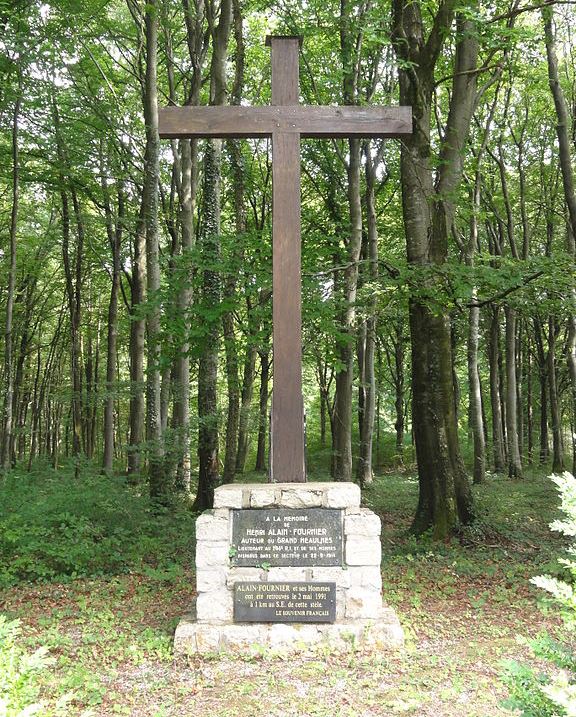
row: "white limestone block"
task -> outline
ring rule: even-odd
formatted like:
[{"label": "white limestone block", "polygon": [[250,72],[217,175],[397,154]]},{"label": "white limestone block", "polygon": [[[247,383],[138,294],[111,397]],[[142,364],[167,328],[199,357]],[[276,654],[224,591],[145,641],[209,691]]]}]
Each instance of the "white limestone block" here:
[{"label": "white limestone block", "polygon": [[276,493],[274,489],[266,487],[251,491],[250,496],[250,508],[262,508],[274,506],[276,503]]},{"label": "white limestone block", "polygon": [[346,595],[346,609],[345,614],[346,618],[369,618],[378,619],[382,613],[382,598],[379,591],[371,590],[364,588],[351,588]]},{"label": "white limestone block", "polygon": [[203,625],[197,623],[195,632],[197,651],[200,653],[215,653],[219,651],[221,644],[221,630],[219,626],[209,625]]},{"label": "white limestone block", "polygon": [[196,536],[198,541],[212,541],[229,540],[229,532],[230,530],[228,518],[216,517],[213,511],[206,511],[200,515],[196,521]]},{"label": "white limestone block", "polygon": [[208,592],[224,588],[226,584],[226,571],[221,568],[198,568],[196,574],[196,586],[197,592]]},{"label": "white limestone block", "polygon": [[380,567],[380,565],[371,565],[369,566],[351,566],[348,570],[352,587],[364,587],[374,590],[381,591],[382,587],[382,577]]},{"label": "white limestone block", "polygon": [[340,483],[336,482],[328,485],[324,495],[324,507],[333,508],[354,508],[360,505],[361,494],[359,486],[353,483],[347,482]]},{"label": "white limestone block", "polygon": [[321,566],[311,568],[311,580],[315,582],[335,582],[337,587],[346,588],[350,587],[352,578],[350,570],[335,566]]},{"label": "white limestone block", "polygon": [[302,567],[289,567],[279,566],[269,568],[266,572],[268,581],[272,582],[279,581],[309,581],[310,568]]},{"label": "white limestone block", "polygon": [[252,582],[258,582],[262,580],[265,573],[263,569],[252,567],[231,567],[227,574],[226,585],[231,588],[237,582],[241,582],[245,581]]},{"label": "white limestone block", "polygon": [[381,559],[381,544],[379,538],[374,537],[370,538],[366,538],[357,536],[350,536],[346,538],[345,555],[346,563],[352,566],[357,565],[380,565]]},{"label": "white limestone block", "polygon": [[229,562],[229,551],[230,547],[228,541],[208,541],[198,540],[196,548],[196,568],[213,567],[217,567],[228,568]]},{"label": "white limestone block", "polygon": [[243,486],[231,485],[224,485],[216,488],[214,494],[214,508],[232,508],[239,509],[243,507]]},{"label": "white limestone block", "polygon": [[361,513],[346,515],[344,521],[344,531],[346,535],[355,535],[367,537],[379,537],[381,532],[381,521],[378,515],[367,509],[361,509]]},{"label": "white limestone block", "polygon": [[199,622],[222,622],[231,621],[233,617],[233,604],[232,593],[227,588],[198,594],[196,601],[197,618]]},{"label": "white limestone block", "polygon": [[304,646],[311,645],[319,641],[320,637],[317,625],[313,624],[272,623],[269,627],[268,638],[268,643],[271,648],[281,649],[296,644],[300,644]]},{"label": "white limestone block", "polygon": [[265,645],[267,640],[267,626],[262,624],[230,624],[221,626],[221,645],[223,649],[233,652],[239,652],[250,653]]},{"label": "white limestone block", "polygon": [[192,654],[198,651],[196,638],[197,624],[196,620],[189,616],[184,616],[179,622],[176,628],[174,638],[174,654]]},{"label": "white limestone block", "polygon": [[279,505],[285,508],[298,508],[321,507],[323,500],[323,491],[300,486],[281,490]]}]

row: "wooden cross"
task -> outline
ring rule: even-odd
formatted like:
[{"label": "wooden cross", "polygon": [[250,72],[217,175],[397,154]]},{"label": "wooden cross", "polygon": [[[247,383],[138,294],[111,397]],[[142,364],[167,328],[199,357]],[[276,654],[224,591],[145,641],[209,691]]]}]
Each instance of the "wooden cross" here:
[{"label": "wooden cross", "polygon": [[271,444],[271,480],[278,482],[305,482],[302,381],[301,302],[300,138],[393,138],[412,134],[412,115],[410,107],[299,106],[299,54],[300,38],[291,36],[267,37],[266,44],[271,47],[272,81],[272,105],[255,107],[237,106],[169,107],[159,110],[159,132],[161,138],[237,138],[272,137],[273,201],[273,347],[274,382],[272,405]]}]

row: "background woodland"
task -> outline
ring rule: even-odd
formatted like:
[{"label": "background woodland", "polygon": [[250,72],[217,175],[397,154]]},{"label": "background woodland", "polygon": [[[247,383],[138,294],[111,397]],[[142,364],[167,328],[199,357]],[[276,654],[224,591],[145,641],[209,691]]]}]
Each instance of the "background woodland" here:
[{"label": "background woodland", "polygon": [[576,335],[574,289],[576,214],[572,159],[576,150],[576,64],[572,5],[546,2],[539,6],[498,0],[488,6],[471,0],[412,3],[405,0],[263,5],[249,0],[53,0],[46,2],[0,1],[0,308],[3,319],[1,385],[1,467],[73,464],[77,472],[95,461],[106,474],[119,473],[167,506],[193,497],[198,510],[210,506],[214,486],[267,468],[269,410],[274,371],[271,346],[271,158],[268,140],[158,141],[157,105],[269,104],[270,68],[266,34],[302,34],[301,99],[306,104],[411,104],[414,110],[414,135],[406,141],[302,141],[303,359],[309,473],[368,484],[375,472],[418,463],[419,501],[412,528],[442,537],[475,517],[470,481],[482,484],[488,471],[520,479],[530,466],[573,470],[575,459]]}]

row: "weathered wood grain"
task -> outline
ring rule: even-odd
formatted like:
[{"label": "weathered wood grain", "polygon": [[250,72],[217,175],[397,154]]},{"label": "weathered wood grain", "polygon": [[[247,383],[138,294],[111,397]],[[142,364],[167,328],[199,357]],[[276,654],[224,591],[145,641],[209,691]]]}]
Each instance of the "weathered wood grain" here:
[{"label": "weathered wood grain", "polygon": [[159,110],[159,129],[161,138],[235,138],[270,137],[276,132],[298,134],[304,138],[391,138],[409,135],[412,130],[411,107],[311,106],[283,105],[254,107],[236,106],[169,107]]},{"label": "weathered wood grain", "polygon": [[[298,133],[275,130],[272,136],[273,176],[273,333],[274,383],[272,399],[271,477],[273,481],[305,482],[302,379],[301,298],[300,170],[300,138]],[[297,38],[273,38],[271,42],[272,84],[272,100],[284,114],[299,102],[298,58],[300,44]]]}]

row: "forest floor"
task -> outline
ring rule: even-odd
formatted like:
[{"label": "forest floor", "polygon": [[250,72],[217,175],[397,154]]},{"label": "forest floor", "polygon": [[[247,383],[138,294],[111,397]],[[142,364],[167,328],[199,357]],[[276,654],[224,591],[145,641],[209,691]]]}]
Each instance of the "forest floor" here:
[{"label": "forest floor", "polygon": [[559,621],[553,611],[547,611],[541,592],[529,584],[530,577],[545,572],[559,573],[556,559],[562,548],[562,539],[548,530],[548,523],[555,517],[558,498],[553,484],[541,474],[516,483],[491,475],[485,485],[475,488],[480,520],[478,526],[447,545],[412,538],[407,531],[417,498],[417,484],[412,476],[380,475],[366,491],[364,502],[382,516],[384,599],[397,609],[406,634],[406,648],[391,653],[357,651],[345,656],[314,652],[294,656],[260,655],[245,659],[221,657],[174,660],[170,647],[176,620],[189,606],[194,578],[186,551],[171,561],[112,576],[73,579],[67,582],[23,583],[0,590],[0,611],[10,619],[19,618],[27,650],[46,645],[54,661],[42,677],[43,697],[53,704],[60,697],[69,700],[59,713],[66,715],[173,717],[184,715],[219,717],[356,717],[388,715],[492,717],[512,714],[502,705],[507,691],[501,680],[505,658],[535,663],[522,639],[546,629],[554,631]]}]

